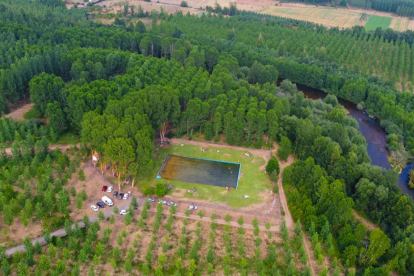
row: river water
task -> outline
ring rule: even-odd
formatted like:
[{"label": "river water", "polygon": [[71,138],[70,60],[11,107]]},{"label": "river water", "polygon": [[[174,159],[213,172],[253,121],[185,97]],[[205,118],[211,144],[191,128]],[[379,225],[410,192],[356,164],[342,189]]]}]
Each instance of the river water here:
[{"label": "river water", "polygon": [[[367,142],[367,151],[371,159],[371,164],[381,167],[388,170],[391,169],[391,165],[388,160],[389,153],[386,147],[386,133],[377,120],[370,118],[364,110],[359,110],[354,103],[338,98],[338,102],[348,110],[350,116],[357,120],[360,132],[365,138]],[[399,176],[398,185],[404,193],[410,196],[414,199],[414,190],[408,188],[408,181],[411,164],[402,170]],[[325,98],[327,94],[323,91],[302,85],[297,84],[297,88],[304,93],[305,97],[316,100]]]}]

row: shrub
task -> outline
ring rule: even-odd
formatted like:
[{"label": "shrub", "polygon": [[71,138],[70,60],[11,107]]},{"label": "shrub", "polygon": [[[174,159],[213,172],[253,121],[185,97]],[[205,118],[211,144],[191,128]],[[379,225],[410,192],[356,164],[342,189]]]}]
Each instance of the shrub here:
[{"label": "shrub", "polygon": [[275,171],[277,172],[277,176],[279,174],[280,170],[279,163],[276,157],[272,156],[268,162],[266,166],[266,171],[269,175],[270,176]]},{"label": "shrub", "polygon": [[188,3],[186,1],[182,1],[181,3],[181,7],[188,7]]},{"label": "shrub", "polygon": [[145,195],[150,196],[154,194],[154,187],[145,187],[143,193]]},{"label": "shrub", "polygon": [[85,175],[83,170],[81,168],[78,172],[78,177],[80,181],[85,181]]},{"label": "shrub", "polygon": [[167,192],[167,188],[166,184],[162,183],[157,183],[155,187],[155,195],[159,197],[161,197],[165,196]]}]

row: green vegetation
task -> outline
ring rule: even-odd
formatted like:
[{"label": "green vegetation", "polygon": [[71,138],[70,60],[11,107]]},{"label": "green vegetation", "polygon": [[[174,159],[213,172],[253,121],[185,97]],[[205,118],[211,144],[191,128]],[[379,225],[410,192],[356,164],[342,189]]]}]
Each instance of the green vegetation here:
[{"label": "green vegetation", "polygon": [[32,109],[25,113],[23,116],[26,120],[34,119],[38,119],[42,118],[42,114],[37,110],[32,108]]},{"label": "green vegetation", "polygon": [[375,30],[378,28],[382,28],[383,30],[388,29],[392,19],[391,17],[384,17],[375,15],[371,15],[368,20],[364,27],[365,29],[369,31],[371,30]]},{"label": "green vegetation", "polygon": [[[270,182],[259,168],[265,164],[265,160],[258,156],[251,155],[248,157],[245,155],[246,151],[235,150],[227,148],[223,148],[207,147],[204,152],[200,150],[200,146],[196,146],[185,144],[185,146],[177,145],[172,144],[171,147],[159,148],[158,153],[160,157],[155,164],[154,169],[151,175],[152,182],[144,181],[140,185],[140,189],[146,189],[147,185],[155,186],[161,183],[167,183],[174,186],[180,190],[188,190],[195,188],[195,194],[187,192],[183,196],[187,198],[202,199],[217,202],[227,203],[233,207],[242,207],[250,205],[254,203],[260,203],[262,200],[260,194],[271,189]],[[192,157],[199,157],[209,159],[241,163],[241,174],[238,189],[234,189],[224,193],[225,188],[216,186],[196,184],[160,179],[153,179],[159,169],[163,160],[167,154],[174,154]],[[249,199],[243,199],[242,195],[249,195]],[[173,191],[172,196],[177,196]]]},{"label": "green vegetation", "polygon": [[[36,112],[47,119],[47,125],[35,120],[24,123],[2,118],[0,124],[0,209],[4,236],[15,227],[25,228],[35,224],[44,231],[48,245],[35,251],[28,238],[24,242],[26,252],[6,259],[1,248],[0,257],[4,274],[26,275],[32,273],[64,274],[70,270],[74,275],[95,274],[100,262],[110,264],[112,270],[141,273],[147,275],[206,273],[277,275],[280,270],[283,275],[309,275],[310,271],[295,264],[306,263],[306,255],[302,246],[303,232],[299,223],[291,240],[286,225],[281,225],[282,244],[276,244],[268,234],[263,236],[257,220],[253,220],[253,230],[223,228],[215,220],[208,226],[190,227],[190,216],[176,227],[172,214],[165,223],[162,205],[158,205],[156,215],[149,214],[149,203],[145,204],[138,220],[136,216],[126,215],[123,222],[134,233],[152,235],[135,259],[135,254],[125,252],[129,230],[113,235],[109,224],[118,226],[114,214],[101,230],[99,222],[91,223],[86,214],[83,220],[87,229],[71,228],[69,205],[82,209],[88,196],[85,191],[74,192],[66,185],[79,166],[82,159],[93,151],[100,155],[98,167],[104,172],[109,169],[120,185],[128,178],[147,194],[165,194],[165,180],[153,180],[163,156],[171,151],[183,155],[241,162],[243,175],[238,189],[221,194],[222,188],[198,185],[195,194],[185,195],[242,206],[259,201],[258,194],[271,187],[270,182],[258,168],[266,162],[257,156],[245,157],[244,152],[224,149],[202,152],[196,147],[174,145],[155,151],[155,137],[184,136],[190,139],[203,136],[232,145],[254,148],[270,148],[276,140],[279,144],[277,154],[283,162],[293,153],[297,161],[283,172],[283,181],[292,215],[311,236],[315,258],[321,266],[326,258],[337,267],[338,260],[355,275],[387,275],[394,271],[407,276],[414,268],[413,241],[413,201],[401,193],[396,183],[398,174],[370,165],[366,141],[358,131],[358,121],[346,116],[346,110],[338,104],[337,97],[356,103],[378,118],[388,133],[388,147],[396,164],[404,165],[406,158],[414,153],[414,96],[406,92],[413,83],[413,34],[380,29],[370,32],[359,26],[341,31],[298,21],[238,11],[233,3],[228,9],[217,5],[200,17],[179,13],[169,16],[164,12],[148,14],[153,24],[132,23],[133,11],[127,2],[113,25],[101,25],[86,19],[86,11],[65,8],[63,1],[0,0],[0,17],[5,31],[0,44],[0,108],[5,112],[29,93]],[[82,149],[72,148],[68,154],[49,150],[49,142],[68,139],[67,133],[79,135]],[[327,91],[331,95],[322,100],[306,99],[291,81]],[[381,228],[369,231],[352,217],[356,209]],[[50,230],[62,227],[72,232],[64,239],[50,237]],[[170,238],[158,237],[164,224]],[[182,190],[190,188],[192,184],[174,183]],[[241,194],[249,194],[249,199],[241,200]],[[236,235],[240,238],[236,243],[229,238]],[[140,242],[137,238],[134,244],[138,251]],[[103,247],[108,254],[96,253]],[[198,238],[211,231],[210,237]],[[277,86],[278,78],[286,79]],[[235,15],[225,19],[222,14]],[[169,252],[169,242],[175,252]],[[403,91],[395,88],[400,83]]]}]

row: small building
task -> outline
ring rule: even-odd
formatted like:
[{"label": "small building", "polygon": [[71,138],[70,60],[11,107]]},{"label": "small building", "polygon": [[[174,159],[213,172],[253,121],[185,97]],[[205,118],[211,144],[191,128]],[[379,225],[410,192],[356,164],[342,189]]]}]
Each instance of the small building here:
[{"label": "small building", "polygon": [[96,153],[92,155],[92,159],[94,162],[98,162],[100,157],[98,153],[97,155]]}]

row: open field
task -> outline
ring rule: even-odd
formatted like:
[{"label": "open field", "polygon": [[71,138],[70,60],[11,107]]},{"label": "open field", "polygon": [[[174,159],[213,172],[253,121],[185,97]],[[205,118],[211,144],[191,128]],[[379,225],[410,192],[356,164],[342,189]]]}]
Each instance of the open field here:
[{"label": "open field", "polygon": [[389,27],[392,20],[392,18],[390,17],[385,17],[373,15],[371,15],[368,20],[364,27],[365,27],[366,30],[374,30],[379,27],[380,27],[384,30],[388,28]]},{"label": "open field", "polygon": [[[144,11],[160,10],[162,8],[169,13],[174,13],[180,10],[184,13],[199,14],[201,8],[208,6],[214,7],[216,3],[223,7],[228,7],[232,1],[237,3],[237,9],[257,12],[265,14],[313,22],[331,27],[350,28],[356,25],[364,26],[367,22],[367,27],[371,30],[380,27],[387,28],[389,27],[397,31],[414,30],[414,21],[407,18],[399,17],[389,13],[360,9],[334,8],[323,6],[308,5],[296,3],[281,3],[277,1],[265,0],[190,0],[186,1],[190,7],[180,7],[181,0],[156,1],[146,2],[142,0],[129,0],[129,6],[136,6],[135,12],[140,5]],[[93,13],[103,15],[111,13],[117,14],[123,12],[123,0],[105,0],[95,5],[102,6],[102,11]],[[114,19],[96,18],[96,20],[105,23],[112,23]],[[66,0],[67,6],[69,8],[79,1],[73,0]],[[360,19],[363,14],[368,14],[368,22]],[[380,20],[376,17],[388,17],[387,21]]]},{"label": "open field", "polygon": [[277,6],[267,7],[259,12],[266,14],[269,14],[282,17],[294,18],[295,19],[309,21],[329,26],[335,26],[349,28],[353,26],[358,25],[360,20],[361,14],[353,12],[348,10],[342,9],[338,9],[326,7],[317,7],[312,5],[306,6]]},{"label": "open field", "polygon": [[[160,182],[174,185],[177,189],[170,195],[175,198],[187,198],[197,200],[207,200],[211,202],[226,203],[232,207],[245,207],[252,204],[261,203],[269,199],[270,195],[268,192],[272,189],[271,181],[269,180],[268,176],[263,173],[266,162],[263,157],[267,155],[270,159],[270,151],[261,150],[262,156],[253,153],[249,150],[237,150],[225,147],[218,148],[213,145],[207,147],[184,144],[173,144],[169,147],[159,148],[158,152],[159,158],[153,172],[154,180],[140,184],[141,188],[151,185],[155,186],[156,183]],[[228,190],[222,187],[188,183],[162,179],[155,179],[156,174],[167,154],[174,154],[186,156],[241,163],[241,171],[238,189]],[[186,191],[194,187],[196,190],[194,194]],[[246,200],[242,198],[243,195],[250,195]],[[244,154],[250,151],[250,157]],[[204,147],[205,151],[201,151]]]},{"label": "open field", "polygon": [[414,21],[413,20],[409,20],[409,18],[392,18],[389,28],[393,29],[394,30],[403,32],[404,31],[409,30],[413,30],[413,28],[414,27],[410,26],[410,22],[414,23]]}]

